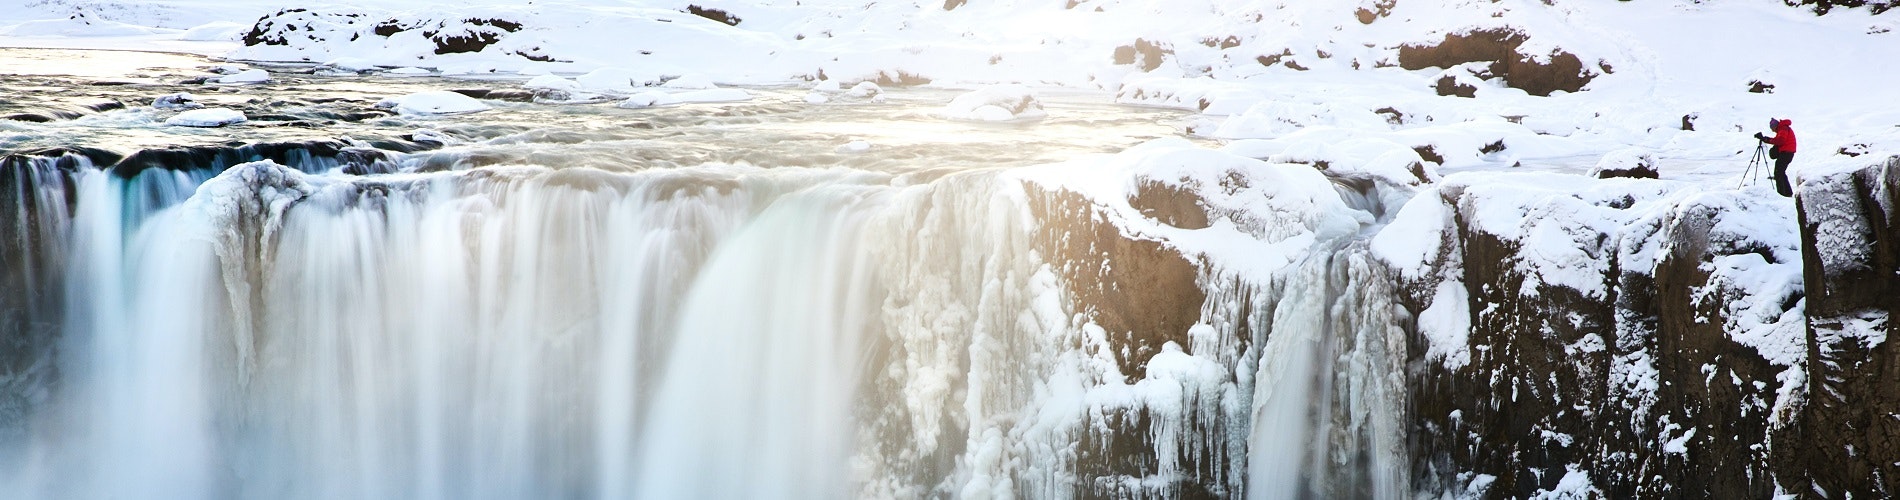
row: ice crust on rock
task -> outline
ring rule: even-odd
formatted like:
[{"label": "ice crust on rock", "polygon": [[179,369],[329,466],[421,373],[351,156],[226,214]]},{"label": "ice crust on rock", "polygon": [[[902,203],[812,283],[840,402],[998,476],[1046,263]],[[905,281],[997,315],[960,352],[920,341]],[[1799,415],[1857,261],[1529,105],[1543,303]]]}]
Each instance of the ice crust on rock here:
[{"label": "ice crust on rock", "polygon": [[392,109],[404,115],[445,115],[470,113],[490,110],[490,106],[476,99],[451,91],[424,91],[385,99],[377,103],[377,108]]},{"label": "ice crust on rock", "polygon": [[1007,121],[1021,119],[1036,119],[1048,116],[1040,102],[1029,88],[1018,85],[997,85],[982,88],[956,97],[942,109],[941,114],[946,119],[976,121]]},{"label": "ice crust on rock", "polygon": [[270,77],[267,71],[259,69],[247,69],[238,72],[220,77],[214,80],[216,83],[233,85],[256,84],[266,83],[270,81]]},{"label": "ice crust on rock", "polygon": [[241,111],[225,108],[206,108],[185,111],[166,119],[165,124],[175,126],[198,127],[206,128],[224,126],[246,122],[246,117]]}]

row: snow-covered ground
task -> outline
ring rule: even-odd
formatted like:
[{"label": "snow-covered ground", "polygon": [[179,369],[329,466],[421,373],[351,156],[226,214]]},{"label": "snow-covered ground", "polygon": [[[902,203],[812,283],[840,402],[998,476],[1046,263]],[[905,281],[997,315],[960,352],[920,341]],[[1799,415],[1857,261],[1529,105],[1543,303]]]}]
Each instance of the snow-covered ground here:
[{"label": "snow-covered ground", "polygon": [[[1505,1],[1324,2],[1115,0],[954,4],[820,0],[791,5],[758,0],[603,2],[572,0],[528,4],[481,0],[442,5],[372,3],[303,5],[285,1],[183,0],[39,0],[0,13],[0,46],[42,46],[177,51],[251,60],[299,62],[399,76],[418,67],[442,74],[524,78],[551,73],[579,77],[580,86],[632,96],[643,86],[684,80],[696,86],[876,80],[967,86],[1000,83],[1099,89],[1127,103],[1182,107],[1207,113],[1195,135],[1235,141],[1268,140],[1251,154],[1308,153],[1362,140],[1390,140],[1409,147],[1432,147],[1441,168],[1583,171],[1611,150],[1637,148],[1654,154],[1664,178],[1716,181],[1739,174],[1769,117],[1792,118],[1804,148],[1794,172],[1860,162],[1836,152],[1879,155],[1899,150],[1900,111],[1868,105],[1900,99],[1900,87],[1870,84],[1900,77],[1887,61],[1900,59],[1894,21],[1859,9],[1836,9],[1824,17],[1774,1],[1633,3]],[[1579,91],[1540,97],[1507,86],[1479,63],[1406,70],[1400,47],[1436,45],[1448,34],[1488,30],[1518,33],[1516,55],[1546,63],[1572,54],[1591,78]],[[1473,98],[1441,97],[1433,88],[1444,78],[1472,87]],[[738,19],[731,25],[686,12],[702,6]],[[1756,82],[1774,87],[1764,93],[1749,92]]]}]

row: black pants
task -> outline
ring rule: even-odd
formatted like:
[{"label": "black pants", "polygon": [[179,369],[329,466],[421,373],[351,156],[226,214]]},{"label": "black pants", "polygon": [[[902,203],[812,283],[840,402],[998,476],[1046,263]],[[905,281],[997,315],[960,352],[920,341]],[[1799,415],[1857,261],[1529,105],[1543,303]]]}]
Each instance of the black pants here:
[{"label": "black pants", "polygon": [[1786,174],[1786,170],[1795,154],[1793,151],[1784,152],[1777,149],[1771,149],[1768,154],[1775,162],[1772,178],[1776,183],[1776,188],[1779,194],[1783,196],[1792,196],[1792,191],[1791,186]]}]

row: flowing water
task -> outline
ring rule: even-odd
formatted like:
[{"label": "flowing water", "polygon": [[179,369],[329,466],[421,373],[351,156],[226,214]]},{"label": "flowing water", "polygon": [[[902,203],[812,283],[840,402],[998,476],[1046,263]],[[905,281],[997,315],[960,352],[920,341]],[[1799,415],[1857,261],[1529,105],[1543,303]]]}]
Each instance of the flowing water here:
[{"label": "flowing water", "polygon": [[[1096,94],[1045,92],[1049,120],[978,125],[931,116],[955,91],[893,90],[882,99],[805,105],[801,89],[755,89],[752,102],[642,110],[502,101],[485,113],[424,119],[371,113],[376,98],[427,89],[512,87],[484,80],[339,78],[282,73],[267,87],[179,85],[202,60],[157,55],[138,70],[60,72],[47,62],[124,64],[122,55],[9,50],[3,114],[71,111],[77,118],[0,124],[0,181],[5,292],[0,294],[0,496],[27,498],[729,498],[1174,496],[1409,497],[1402,422],[1404,338],[1386,278],[1351,235],[1328,241],[1286,272],[1265,279],[1208,270],[1199,279],[1209,295],[1191,343],[1156,354],[1141,381],[1124,380],[1107,334],[1081,314],[1072,292],[1035,241],[1052,221],[1038,220],[1014,168],[1120,149],[1177,132],[1180,112],[1113,106]],[[148,99],[181,90],[248,113],[252,124],[217,130],[166,128]]]}]

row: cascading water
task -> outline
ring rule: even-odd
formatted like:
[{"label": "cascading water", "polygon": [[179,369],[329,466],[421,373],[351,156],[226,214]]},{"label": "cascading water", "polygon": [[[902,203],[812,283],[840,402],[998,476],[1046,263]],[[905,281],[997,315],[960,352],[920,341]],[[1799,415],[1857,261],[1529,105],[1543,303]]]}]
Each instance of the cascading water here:
[{"label": "cascading water", "polygon": [[[102,170],[77,155],[9,160],[8,279],[29,291],[7,294],[9,338],[45,348],[7,351],[6,422],[14,430],[0,451],[0,492],[35,498],[712,498],[1196,496],[1272,498],[1409,496],[1402,383],[1406,320],[1391,303],[1391,283],[1352,230],[1325,232],[1294,263],[1265,275],[1210,266],[1197,278],[1207,296],[1196,325],[1141,357],[1078,304],[1087,288],[1058,271],[1074,263],[1045,243],[1068,222],[1034,210],[1037,198],[1011,170],[885,172],[718,164],[637,170],[502,165],[417,174],[419,165],[462,164],[454,150],[411,156],[397,174],[355,176],[334,157],[291,148]],[[1379,212],[1365,197],[1340,195],[1359,210]]]}]

